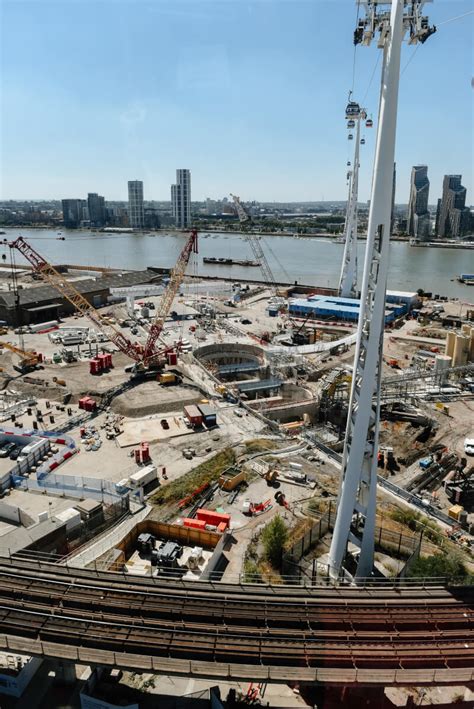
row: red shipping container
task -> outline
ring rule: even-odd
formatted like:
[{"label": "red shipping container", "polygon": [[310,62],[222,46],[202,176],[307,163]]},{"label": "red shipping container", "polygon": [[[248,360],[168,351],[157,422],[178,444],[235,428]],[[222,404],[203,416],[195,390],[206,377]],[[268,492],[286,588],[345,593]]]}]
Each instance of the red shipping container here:
[{"label": "red shipping container", "polygon": [[177,353],[175,352],[169,352],[167,353],[167,357],[168,365],[174,366],[172,365],[177,365]]},{"label": "red shipping container", "polygon": [[226,529],[230,524],[231,515],[227,514],[220,513],[213,511],[200,508],[197,512],[197,518],[204,521],[208,524],[217,527],[219,524],[224,523]]},{"label": "red shipping container", "polygon": [[112,368],[113,366],[112,355],[110,354],[106,354],[106,365],[108,368]]},{"label": "red shipping container", "polygon": [[204,520],[200,520],[191,518],[184,518],[183,521],[183,526],[189,528],[201,529],[204,530],[206,526],[206,522]]},{"label": "red shipping container", "polygon": [[227,528],[227,526],[225,522],[221,522],[217,527],[217,532],[220,533],[224,533]]},{"label": "red shipping container", "polygon": [[149,445],[150,444],[146,442],[142,442],[140,445],[141,453],[141,462],[145,463],[150,461]]},{"label": "red shipping container", "polygon": [[202,424],[202,415],[198,408],[194,405],[189,405],[184,407],[183,411],[185,416],[193,426],[198,426]]},{"label": "red shipping container", "polygon": [[87,401],[89,400],[89,397],[84,397],[80,399],[78,404],[79,408],[85,410]]},{"label": "red shipping container", "polygon": [[95,359],[91,359],[93,360],[90,360],[90,374],[98,374],[101,370],[101,362]]}]

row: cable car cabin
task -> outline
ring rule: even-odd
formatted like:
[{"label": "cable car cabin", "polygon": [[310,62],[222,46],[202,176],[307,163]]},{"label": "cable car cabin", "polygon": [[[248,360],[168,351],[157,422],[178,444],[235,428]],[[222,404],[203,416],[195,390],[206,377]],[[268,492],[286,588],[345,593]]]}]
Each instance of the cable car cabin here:
[{"label": "cable car cabin", "polygon": [[349,181],[351,176],[351,172],[347,172],[346,179],[348,181]]},{"label": "cable car cabin", "polygon": [[369,128],[373,127],[373,120],[369,118],[370,119],[367,119],[366,123],[366,127]]},{"label": "cable car cabin", "polygon": [[349,119],[347,123],[347,128],[351,129],[355,127],[355,121],[353,119]]},{"label": "cable car cabin", "polygon": [[348,140],[353,140],[353,134],[349,133],[348,136]]},{"label": "cable car cabin", "polygon": [[347,163],[347,167],[350,167],[351,166],[351,162],[349,160]]},{"label": "cable car cabin", "polygon": [[347,105],[346,110],[346,118],[349,118],[358,117],[360,112],[360,107],[358,103],[350,101]]},{"label": "cable car cabin", "polygon": [[362,144],[360,145],[365,145],[365,138],[362,138],[360,142]]}]

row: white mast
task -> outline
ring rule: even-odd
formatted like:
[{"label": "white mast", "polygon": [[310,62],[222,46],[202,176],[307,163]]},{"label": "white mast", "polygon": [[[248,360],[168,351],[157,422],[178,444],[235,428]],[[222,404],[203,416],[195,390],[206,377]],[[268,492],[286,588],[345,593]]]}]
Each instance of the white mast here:
[{"label": "white mast", "polygon": [[391,0],[361,0],[361,6],[365,6],[366,17],[360,20],[354,35],[354,43],[369,46],[375,34],[379,34],[378,47],[383,49],[383,64],[376,147],[360,309],[356,347],[337,514],[329,556],[331,576],[337,577],[343,572],[349,543],[353,543],[359,552],[355,573],[348,573],[356,579],[370,576],[373,567],[380,401],[380,381],[389,250],[392,185],[397,116],[401,47],[405,31],[409,31],[409,43],[424,42],[435,30],[421,14],[425,0]]},{"label": "white mast", "polygon": [[[361,121],[366,119],[365,111],[361,109],[354,103],[350,102],[347,108],[354,107],[353,111],[345,116],[349,119],[349,127],[355,122],[356,132],[353,164],[352,169],[348,171],[349,181],[349,190],[344,231],[345,241],[339,285],[339,296],[347,298],[355,298],[357,294],[357,235],[358,215],[357,211],[358,199],[358,188],[360,141],[360,131]],[[356,113],[355,105],[358,109],[358,113]]]}]

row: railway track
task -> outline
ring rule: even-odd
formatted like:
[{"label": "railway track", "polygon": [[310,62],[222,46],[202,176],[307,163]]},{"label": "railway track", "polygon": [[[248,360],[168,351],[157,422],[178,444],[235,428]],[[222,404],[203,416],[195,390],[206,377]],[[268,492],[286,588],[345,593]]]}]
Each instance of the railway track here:
[{"label": "railway track", "polygon": [[85,660],[142,669],[152,666],[170,672],[248,679],[263,676],[284,681],[298,677],[309,681],[331,675],[341,682],[364,681],[399,684],[419,677],[421,683],[471,681],[474,677],[474,587],[464,587],[449,592],[442,588],[351,588],[251,587],[137,578],[41,564],[41,569],[30,562],[0,561],[0,644],[12,651],[42,654],[52,657]]}]

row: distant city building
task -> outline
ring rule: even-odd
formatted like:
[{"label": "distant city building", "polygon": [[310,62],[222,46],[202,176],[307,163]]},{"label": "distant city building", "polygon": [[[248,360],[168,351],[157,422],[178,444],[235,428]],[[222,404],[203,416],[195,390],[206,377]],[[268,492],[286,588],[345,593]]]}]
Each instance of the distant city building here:
[{"label": "distant city building", "polygon": [[85,215],[84,213],[86,209],[86,204],[85,200],[79,199],[62,199],[63,222],[65,227],[68,228],[78,228],[86,216],[87,219],[87,212]]},{"label": "distant city building", "polygon": [[142,229],[145,226],[144,221],[143,181],[136,180],[128,182],[128,211],[129,223],[132,228]]},{"label": "distant city building", "polygon": [[171,186],[171,193],[172,213],[177,227],[182,228],[188,228],[191,224],[191,177],[189,169],[176,169],[176,184]]},{"label": "distant city building", "polygon": [[430,225],[430,217],[428,209],[428,204],[430,183],[427,174],[428,168],[424,165],[419,165],[412,168],[409,200],[407,216],[407,231],[410,236],[420,240],[429,240],[431,230]]},{"label": "distant city building", "polygon": [[88,193],[87,203],[89,215],[89,219],[92,226],[105,226],[107,215],[105,205],[105,201],[104,197],[99,195],[96,193]]},{"label": "distant city building", "polygon": [[443,182],[443,192],[441,200],[438,206],[437,221],[437,236],[441,238],[458,238],[468,233],[471,227],[471,217],[469,208],[465,207],[466,197],[466,189],[461,183],[462,175],[445,175]]}]

